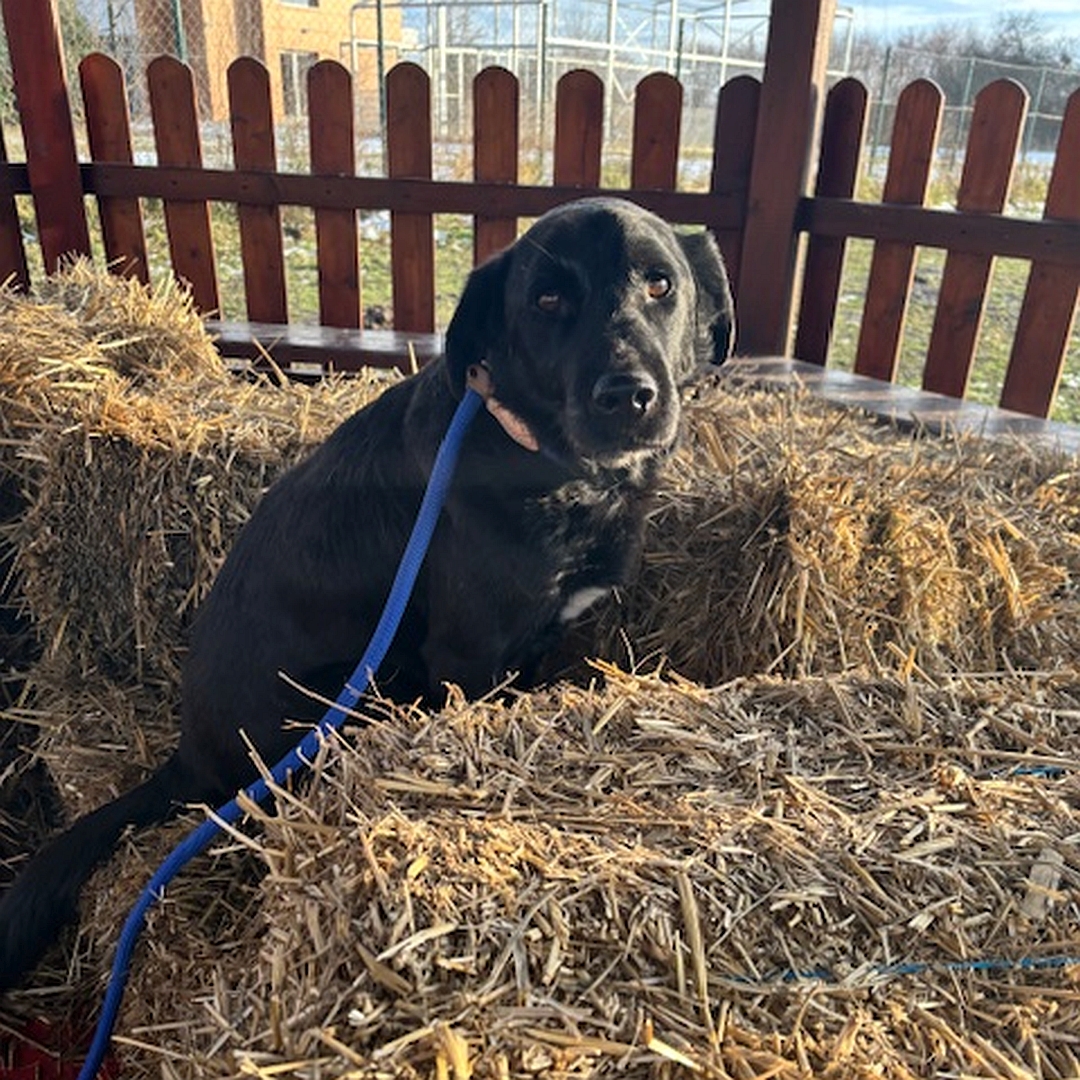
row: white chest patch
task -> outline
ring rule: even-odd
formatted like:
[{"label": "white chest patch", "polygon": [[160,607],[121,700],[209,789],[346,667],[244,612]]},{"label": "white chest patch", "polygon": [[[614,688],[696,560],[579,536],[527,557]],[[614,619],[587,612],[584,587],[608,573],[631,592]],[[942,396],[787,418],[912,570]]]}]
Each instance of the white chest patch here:
[{"label": "white chest patch", "polygon": [[595,603],[609,593],[609,588],[601,587],[588,587],[579,590],[568,597],[560,613],[560,621],[564,623],[570,622],[576,619]]}]

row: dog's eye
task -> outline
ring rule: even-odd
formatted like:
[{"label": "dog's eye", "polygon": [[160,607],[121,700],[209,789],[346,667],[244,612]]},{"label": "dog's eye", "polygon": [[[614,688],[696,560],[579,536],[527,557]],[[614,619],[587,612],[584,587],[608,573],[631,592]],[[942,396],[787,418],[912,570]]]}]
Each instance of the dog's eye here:
[{"label": "dog's eye", "polygon": [[660,272],[652,272],[646,276],[645,284],[647,295],[652,299],[660,299],[668,295],[672,289],[672,283],[670,279],[667,275]]},{"label": "dog's eye", "polygon": [[560,309],[562,301],[561,295],[553,290],[549,290],[538,295],[535,302],[538,309],[546,314],[557,314]]}]

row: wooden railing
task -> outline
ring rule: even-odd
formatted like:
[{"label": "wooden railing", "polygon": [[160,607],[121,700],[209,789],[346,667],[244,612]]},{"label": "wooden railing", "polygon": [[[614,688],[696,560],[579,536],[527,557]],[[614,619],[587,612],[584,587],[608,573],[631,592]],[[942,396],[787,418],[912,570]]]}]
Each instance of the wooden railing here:
[{"label": "wooden railing", "polygon": [[1025,89],[1008,79],[988,84],[976,98],[955,211],[924,208],[944,101],[940,89],[924,79],[907,86],[898,100],[882,205],[852,203],[867,108],[866,89],[853,80],[843,80],[829,94],[815,196],[802,201],[797,225],[810,235],[795,348],[798,358],[824,365],[836,309],[845,241],[854,235],[875,240],[854,366],[857,373],[889,381],[895,379],[918,244],[948,251],[922,378],[923,389],[964,398],[983,317],[992,260],[996,255],[1030,260],[1031,267],[1000,398],[1002,407],[1039,416],[1048,416],[1066,357],[1080,285],[1080,89],[1067,102],[1041,221],[1004,216],[1027,107]]},{"label": "wooden railing", "polygon": [[[146,72],[158,164],[134,165],[123,75],[113,59],[95,54],[81,62],[80,79],[91,160],[78,162],[50,0],[2,0],[27,150],[27,162],[0,165],[0,275],[29,280],[13,196],[32,194],[45,266],[51,270],[63,253],[90,251],[83,195],[97,198],[106,255],[121,271],[147,278],[148,262],[140,199],[162,199],[173,271],[189,283],[201,311],[216,313],[221,304],[208,205],[231,202],[238,210],[247,320],[218,327],[233,350],[258,341],[273,343],[277,358],[330,357],[339,367],[362,362],[402,362],[405,339],[418,343],[422,358],[436,351],[434,213],[471,215],[478,261],[513,239],[522,220],[584,193],[600,192],[604,86],[591,72],[572,71],[557,83],[552,184],[518,183],[518,83],[503,69],[484,70],[474,83],[473,178],[469,181],[433,180],[429,76],[413,64],[400,64],[387,75],[387,176],[355,176],[352,92],[348,71],[332,60],[314,66],[308,86],[310,164],[307,174],[277,171],[268,71],[251,57],[235,60],[228,75],[234,169],[203,168],[192,73],[171,56],[155,59]],[[682,87],[667,73],[644,77],[635,94],[629,189],[607,192],[629,197],[676,223],[703,224],[716,233],[731,271],[737,298],[740,351],[753,355],[785,354],[824,364],[832,335],[846,240],[859,236],[875,241],[855,370],[881,378],[894,378],[918,245],[949,252],[923,378],[926,388],[963,396],[982,317],[989,267],[995,255],[1025,258],[1033,264],[1001,399],[1004,406],[1047,415],[1066,355],[1080,280],[1080,93],[1069,102],[1042,220],[1024,220],[1003,214],[1026,105],[1024,90],[1007,80],[987,86],[977,99],[956,209],[924,207],[942,106],[939,89],[924,80],[907,87],[898,106],[882,203],[853,200],[868,106],[866,88],[847,78],[823,94],[833,0],[774,0],[764,79],[737,78],[720,89],[708,190],[677,190]],[[358,331],[362,307],[357,211],[390,211],[394,336]],[[280,209],[290,205],[315,209],[320,327],[289,327]]]},{"label": "wooden railing", "polygon": [[[241,57],[228,68],[235,170],[202,167],[193,78],[188,67],[170,56],[155,58],[147,72],[158,166],[133,165],[122,71],[112,58],[94,53],[79,65],[92,161],[81,170],[82,190],[98,198],[106,256],[125,271],[146,278],[148,263],[138,200],[154,196],[163,200],[173,269],[189,284],[202,311],[218,310],[219,294],[208,210],[210,201],[234,203],[239,209],[248,317],[255,321],[286,322],[280,205],[307,206],[315,209],[322,325],[359,327],[358,247],[355,211],[390,210],[393,253],[393,304],[396,322],[403,330],[424,332],[434,329],[432,214],[467,214],[476,218],[476,258],[482,259],[514,238],[518,218],[536,215],[587,190],[600,192],[600,139],[580,137],[584,131],[599,130],[604,91],[599,77],[587,71],[572,71],[557,83],[553,186],[516,184],[516,144],[507,143],[516,130],[517,79],[503,69],[486,69],[476,78],[475,179],[470,182],[432,180],[429,77],[419,66],[404,62],[387,73],[388,178],[354,176],[349,73],[335,61],[321,61],[309,71],[310,174],[275,172],[268,71],[258,61]],[[748,161],[727,153],[714,166],[714,186],[709,193],[674,191],[682,89],[666,73],[647,76],[637,87],[630,190],[609,190],[609,194],[630,195],[674,222],[709,224],[724,244],[742,234]],[[718,111],[722,146],[724,129],[752,131],[759,84],[746,76],[723,88]]]}]

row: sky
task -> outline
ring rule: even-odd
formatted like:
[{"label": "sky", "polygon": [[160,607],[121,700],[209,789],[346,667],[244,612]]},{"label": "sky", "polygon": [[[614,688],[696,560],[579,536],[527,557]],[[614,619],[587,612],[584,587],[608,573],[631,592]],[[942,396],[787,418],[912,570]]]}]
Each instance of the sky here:
[{"label": "sky", "polygon": [[924,27],[943,22],[973,22],[991,25],[999,14],[1013,11],[1039,14],[1048,30],[1058,31],[1065,37],[1080,37],[1080,3],[1076,0],[1015,0],[1011,3],[997,4],[983,0],[841,0],[842,4],[854,8],[857,26],[879,33],[891,35],[910,28]]}]

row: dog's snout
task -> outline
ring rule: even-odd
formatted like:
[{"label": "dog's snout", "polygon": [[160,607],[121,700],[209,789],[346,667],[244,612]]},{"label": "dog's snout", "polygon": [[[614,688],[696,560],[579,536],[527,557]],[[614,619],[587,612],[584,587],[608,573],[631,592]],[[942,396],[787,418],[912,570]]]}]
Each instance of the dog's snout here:
[{"label": "dog's snout", "polygon": [[656,381],[646,373],[613,372],[602,375],[593,386],[592,395],[593,403],[600,412],[608,414],[623,414],[629,417],[643,417],[648,413],[659,392]]}]

